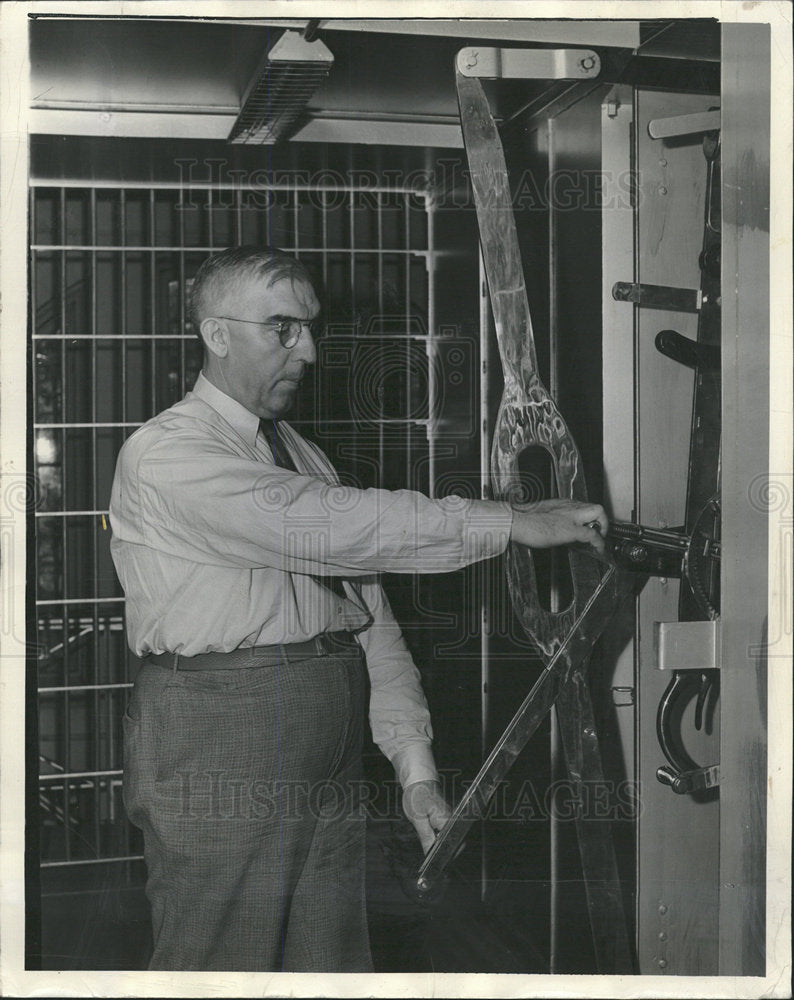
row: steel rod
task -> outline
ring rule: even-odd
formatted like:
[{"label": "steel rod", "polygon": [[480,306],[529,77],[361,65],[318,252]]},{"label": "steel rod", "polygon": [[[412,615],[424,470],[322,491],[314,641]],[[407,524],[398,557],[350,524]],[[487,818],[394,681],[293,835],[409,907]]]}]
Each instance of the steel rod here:
[{"label": "steel rod", "polygon": [[424,199],[427,222],[427,234],[428,254],[427,259],[428,297],[428,324],[426,348],[428,361],[428,417],[426,425],[428,448],[428,496],[435,498],[436,474],[436,435],[437,409],[436,361],[437,355],[435,342],[436,328],[435,289],[435,232],[434,203],[430,195],[424,195]]},{"label": "steel rod", "polygon": [[122,776],[123,772],[120,768],[116,770],[99,770],[95,771],[91,770],[77,771],[72,772],[62,771],[50,774],[39,774],[39,781],[58,781],[75,779],[80,778]]},{"label": "steel rod", "polygon": [[127,856],[122,856],[106,858],[99,857],[97,858],[79,859],[58,861],[47,861],[41,863],[41,868],[75,867],[80,865],[95,864],[119,863],[144,860],[143,855],[131,855]]},{"label": "steel rod", "polygon": [[36,601],[37,606],[43,607],[44,606],[91,605],[94,603],[123,603],[124,597],[103,597],[95,600],[90,598],[74,598],[44,599]]},{"label": "steel rod", "polygon": [[[71,730],[71,716],[68,689],[63,694],[62,738],[63,744],[64,770],[69,770],[71,765],[71,747],[69,737]],[[61,332],[67,334],[67,267],[66,252],[62,251],[59,255],[60,262]],[[65,519],[62,523],[62,553],[61,558],[63,595],[68,594],[69,580],[69,571],[67,524]],[[63,811],[64,819],[64,851],[67,859],[71,858],[71,844],[69,834],[71,819],[71,810],[68,791],[64,791]],[[61,433],[62,439],[61,458],[62,480],[62,494],[64,503],[68,502],[68,487],[69,481],[66,442],[66,432],[64,428]],[[62,343],[62,369],[61,373],[62,415],[66,415],[68,393],[66,341]],[[63,621],[64,641],[63,674],[64,686],[69,684],[69,622],[65,615]],[[66,191],[62,188],[60,192],[60,232],[63,240],[66,241]]]},{"label": "steel rod", "polygon": [[49,687],[42,687],[38,688],[39,694],[46,694],[67,691],[113,690],[116,689],[128,689],[134,685],[130,682],[120,682],[118,683],[113,683],[86,685],[77,685]]},{"label": "steel rod", "polygon": [[[32,244],[30,249],[36,251],[123,252],[148,252],[153,249],[151,245],[120,245],[83,243],[85,244]],[[325,247],[289,245],[283,242],[281,248],[288,253],[293,253],[320,254],[335,253],[346,254],[351,251],[347,247]],[[391,249],[383,249],[367,248],[366,253],[373,255],[395,255],[422,258],[428,255],[427,251],[416,249],[402,250],[397,248]],[[210,245],[196,245],[189,248],[192,252],[212,254],[217,248]],[[176,253],[187,248],[176,245],[157,245],[154,249],[159,251]],[[451,249],[438,251],[438,256],[455,257],[464,256],[462,251]]]},{"label": "steel rod", "polygon": [[[145,338],[138,334],[116,335],[111,336],[74,333],[70,335],[63,336],[59,335],[44,335],[34,336],[33,340],[48,341],[68,340],[69,341],[94,339],[111,342],[126,340],[148,340],[157,339],[173,341],[178,340],[194,341],[195,335],[186,333],[175,335],[164,334],[160,335],[154,334]],[[383,332],[372,334],[370,339],[375,340],[379,339],[390,340],[409,340],[424,341],[429,339],[428,334],[408,333],[391,333]],[[49,423],[44,426],[54,426]]]},{"label": "steel rod", "polygon": [[[483,258],[481,249],[478,253],[479,328],[480,370],[479,388],[480,394],[480,495],[482,499],[490,499],[490,415],[489,411],[490,343],[490,306]],[[492,626],[490,611],[490,586],[491,576],[487,561],[481,564],[480,624],[481,690],[481,737],[480,741],[481,759],[485,759],[488,752],[490,709],[490,637]],[[481,899],[485,900],[489,878],[488,830],[483,824],[481,848]]]},{"label": "steel rod", "polygon": [[[549,206],[548,223],[549,258],[548,262],[550,362],[549,391],[553,399],[557,400],[559,391],[558,337],[559,317],[559,308],[557,274],[558,258],[558,221],[553,202]],[[556,810],[551,809],[549,819],[550,867],[549,891],[550,901],[549,938],[549,972],[553,974],[557,971],[557,961],[559,930],[559,904],[561,869],[560,840],[560,825]],[[550,729],[549,742],[550,770],[552,785],[563,774],[561,741],[556,709],[550,712]],[[553,118],[549,118],[546,129],[547,143],[547,168],[549,178],[554,178],[556,170],[555,125]],[[554,583],[559,567],[553,549],[550,554],[552,582],[549,607],[552,612],[560,612],[559,589]]]},{"label": "steel rod", "polygon": [[88,422],[60,423],[55,422],[51,423],[34,423],[34,429],[83,429],[104,428],[137,427],[141,426],[141,422],[98,422],[94,424]]},{"label": "steel rod", "polygon": [[[177,288],[178,316],[179,331],[183,334],[186,330],[186,322],[185,303],[187,295],[185,265],[185,236],[184,211],[178,211],[179,227],[178,276]],[[186,356],[184,339],[180,343],[179,361],[180,367],[180,385],[183,395],[186,390]],[[152,394],[152,402],[153,412],[157,411],[156,396],[156,389],[153,383]]]},{"label": "steel rod", "polygon": [[[385,382],[383,341],[379,346],[380,385],[378,389],[379,405],[378,442],[378,488],[384,488],[385,478],[385,396],[386,386]],[[380,252],[377,258],[378,290],[378,305],[379,323],[382,329],[383,323],[383,256]],[[378,193],[376,216],[377,246],[379,251],[383,250],[383,229],[382,196]]]},{"label": "steel rod", "polygon": [[[94,425],[91,434],[91,498],[93,507],[98,507],[98,497],[97,414],[98,359],[96,339],[91,344],[91,412]],[[98,690],[94,690],[92,702],[93,710],[91,718],[86,720],[86,729],[91,735],[93,745],[91,749],[95,769],[99,770],[101,753],[100,736],[100,699]],[[98,531],[99,523],[95,517],[89,521],[91,528],[91,555],[92,577],[91,584],[94,598],[98,599]],[[97,294],[96,251],[91,251],[91,314],[90,319],[92,334],[97,335]],[[99,786],[95,783],[93,787],[93,822],[94,848],[98,855],[100,848],[100,822],[101,804]],[[94,655],[92,659],[91,670],[95,686],[99,681],[100,664],[99,649],[95,638],[99,633],[99,623],[96,603],[93,607],[92,622],[94,633]],[[91,189],[90,194],[90,222],[92,243],[96,245],[96,189]]]},{"label": "steel rod", "polygon": [[[298,191],[310,193],[322,192],[335,193],[344,193],[363,190],[368,193],[402,193],[411,194],[421,193],[421,189],[415,187],[397,184],[392,186],[387,185],[313,184],[269,182],[255,185],[246,185],[233,182],[195,181],[191,178],[189,185],[182,181],[159,181],[154,185],[156,190],[204,190],[256,192],[261,191],[282,191],[287,192]],[[91,179],[78,180],[62,178],[54,179],[39,177],[30,180],[30,187],[35,188],[88,189],[93,188],[119,190],[119,180]],[[152,181],[124,180],[123,187],[128,190],[152,189]]]},{"label": "steel rod", "polygon": [[[411,310],[411,259],[410,255],[411,241],[411,228],[410,205],[408,196],[403,196],[403,207],[405,234],[405,246],[404,250],[405,272],[404,277],[405,287],[404,310],[407,321],[410,322]],[[412,436],[410,432],[406,435],[406,487],[414,490],[414,471],[412,465],[412,455],[413,447]],[[411,414],[413,410],[413,402],[411,380],[411,373],[410,352],[406,351],[406,382],[407,414]]]},{"label": "steel rod", "polygon": [[320,208],[321,214],[322,240],[323,247],[321,259],[322,261],[322,272],[323,290],[327,295],[328,287],[328,255],[327,224],[327,199],[324,193],[321,198],[321,204]]}]

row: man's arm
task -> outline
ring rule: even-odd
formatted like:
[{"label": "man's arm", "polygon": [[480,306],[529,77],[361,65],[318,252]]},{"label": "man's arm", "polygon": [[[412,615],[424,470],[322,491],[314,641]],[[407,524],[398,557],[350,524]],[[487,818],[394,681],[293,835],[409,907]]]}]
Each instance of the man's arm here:
[{"label": "man's arm", "polygon": [[[373,626],[359,637],[366,655],[371,682],[370,719],[374,740],[392,763],[403,790],[402,805],[415,829],[426,854],[451,814],[451,808],[444,798],[431,747],[432,731],[429,712],[421,686],[420,675],[406,646],[385,594],[375,578],[356,582],[373,616]],[[519,543],[545,546],[567,542],[586,542],[602,551],[607,522],[602,507],[594,504],[570,504],[545,500],[528,510],[513,510],[511,539]]]},{"label": "man's arm", "polygon": [[357,489],[327,482],[317,475],[299,474],[234,453],[228,446],[181,428],[169,428],[167,436],[142,436],[127,443],[119,463],[110,508],[114,536],[128,543],[142,545],[202,564],[249,568],[269,567],[286,572],[314,575],[362,576],[376,572],[426,573],[447,572],[503,552],[509,536],[512,514],[508,504],[449,497],[433,500],[417,492],[402,490]]},{"label": "man's arm", "polygon": [[522,544],[545,547],[570,542],[601,543],[598,533],[587,522],[607,523],[599,506],[551,500],[513,511],[505,502],[469,500],[453,496],[432,500],[414,491],[363,489],[331,484],[315,476],[292,473],[230,452],[228,446],[176,426],[163,437],[141,437],[123,452],[122,474],[116,477],[111,504],[111,521],[115,536],[200,563],[251,568],[270,567],[289,572],[319,575],[361,576],[374,572],[429,573],[450,571],[501,553],[509,537]]},{"label": "man's arm", "polygon": [[373,617],[373,625],[358,637],[366,655],[371,684],[370,721],[374,740],[393,765],[403,790],[402,803],[405,814],[413,824],[425,852],[430,849],[437,833],[452,813],[444,798],[432,751],[432,727],[419,673],[407,648],[386,596],[375,577],[356,583]]}]

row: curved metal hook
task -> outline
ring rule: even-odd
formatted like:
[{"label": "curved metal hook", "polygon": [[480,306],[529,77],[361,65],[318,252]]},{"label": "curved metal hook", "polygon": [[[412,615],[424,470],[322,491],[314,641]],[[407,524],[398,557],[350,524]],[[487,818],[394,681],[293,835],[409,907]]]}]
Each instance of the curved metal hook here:
[{"label": "curved metal hook", "polygon": [[657,714],[657,736],[664,754],[670,766],[663,766],[657,769],[657,777],[660,782],[669,786],[679,795],[714,787],[719,783],[718,768],[714,765],[701,768],[689,754],[682,743],[681,721],[684,710],[692,697],[696,694],[695,727],[699,731],[703,725],[703,716],[706,703],[718,680],[712,670],[683,670],[675,672],[660,702]]}]

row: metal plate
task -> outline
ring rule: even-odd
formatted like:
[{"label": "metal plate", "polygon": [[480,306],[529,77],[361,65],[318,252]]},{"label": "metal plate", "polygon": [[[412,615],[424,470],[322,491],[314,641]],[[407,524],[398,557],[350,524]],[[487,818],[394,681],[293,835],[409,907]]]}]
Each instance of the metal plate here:
[{"label": "metal plate", "polygon": [[506,48],[471,46],[461,50],[456,57],[456,68],[463,76],[485,79],[569,79],[574,80],[597,78],[602,65],[596,51],[584,49],[550,49]]}]

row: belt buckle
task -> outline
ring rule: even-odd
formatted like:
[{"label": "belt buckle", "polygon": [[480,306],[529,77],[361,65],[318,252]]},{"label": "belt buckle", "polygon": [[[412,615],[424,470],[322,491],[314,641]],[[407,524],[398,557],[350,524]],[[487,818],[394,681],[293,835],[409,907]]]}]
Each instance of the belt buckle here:
[{"label": "belt buckle", "polygon": [[334,644],[330,633],[324,632],[319,634],[316,638],[318,655],[328,655],[332,652]]},{"label": "belt buckle", "polygon": [[347,645],[347,641],[350,634],[344,631],[337,632],[325,632],[321,633],[316,637],[318,652],[322,655],[331,655],[338,652],[343,646]]}]

